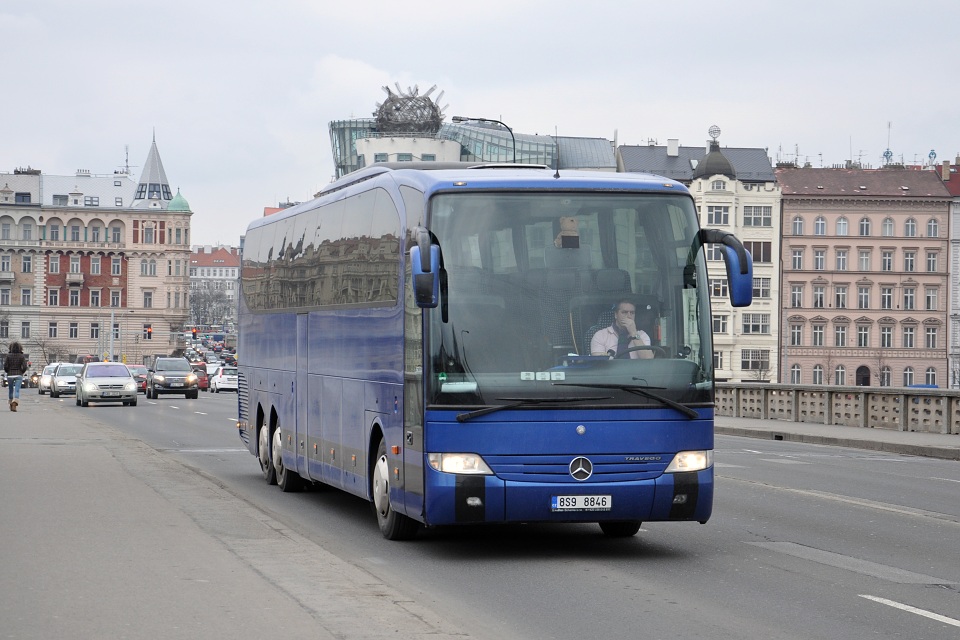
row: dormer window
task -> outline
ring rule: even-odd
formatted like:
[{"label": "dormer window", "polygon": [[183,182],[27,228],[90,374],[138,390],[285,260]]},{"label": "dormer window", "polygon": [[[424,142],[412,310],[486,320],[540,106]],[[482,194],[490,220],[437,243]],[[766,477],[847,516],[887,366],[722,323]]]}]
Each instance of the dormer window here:
[{"label": "dormer window", "polygon": [[711,184],[711,190],[726,190],[726,182],[722,180],[714,180]]}]

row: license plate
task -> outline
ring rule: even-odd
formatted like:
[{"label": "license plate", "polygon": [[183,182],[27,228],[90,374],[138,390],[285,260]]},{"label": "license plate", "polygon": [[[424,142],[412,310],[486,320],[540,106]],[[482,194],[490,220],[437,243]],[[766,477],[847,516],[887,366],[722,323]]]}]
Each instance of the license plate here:
[{"label": "license plate", "polygon": [[119,397],[119,392],[115,391],[106,391],[102,393],[103,398],[104,397]]},{"label": "license plate", "polygon": [[612,507],[612,495],[568,495],[566,496],[553,496],[551,499],[551,511],[609,511]]},{"label": "license plate", "polygon": [[184,386],[183,383],[171,383],[170,387],[182,387]]}]

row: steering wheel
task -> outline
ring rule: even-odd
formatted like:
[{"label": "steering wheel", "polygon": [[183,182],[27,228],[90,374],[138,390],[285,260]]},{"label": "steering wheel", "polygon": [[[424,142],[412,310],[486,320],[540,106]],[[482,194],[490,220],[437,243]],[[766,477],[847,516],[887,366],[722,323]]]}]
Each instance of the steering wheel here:
[{"label": "steering wheel", "polygon": [[641,345],[637,346],[631,347],[622,351],[621,354],[628,354],[637,351],[652,351],[654,355],[654,358],[668,358],[668,352],[663,347],[655,345]]}]

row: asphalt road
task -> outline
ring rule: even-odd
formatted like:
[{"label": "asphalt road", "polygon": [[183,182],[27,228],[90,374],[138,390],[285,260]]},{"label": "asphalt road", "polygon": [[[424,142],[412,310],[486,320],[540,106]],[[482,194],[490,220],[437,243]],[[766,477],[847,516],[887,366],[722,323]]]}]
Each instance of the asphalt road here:
[{"label": "asphalt road", "polygon": [[[428,530],[408,544],[383,540],[368,503],[331,489],[287,495],[261,481],[257,461],[243,448],[235,431],[236,395],[202,393],[198,401],[172,397],[140,401],[138,408],[102,407],[79,409],[69,397],[53,408],[67,417],[74,412],[111,427],[194,471],[198,482],[211,480],[241,501],[297,535],[294,556],[278,548],[276,560],[291,576],[277,585],[299,602],[317,576],[292,575],[319,553],[337,561],[338,572],[355,571],[388,585],[402,600],[444,619],[445,628],[475,638],[845,638],[958,638],[960,630],[960,463],[780,441],[718,436],[715,459],[718,482],[714,516],[709,523],[648,523],[634,539],[607,540],[595,525],[530,526]],[[192,517],[210,532],[230,530],[233,516],[230,509]],[[356,620],[356,633],[342,636],[362,638],[362,620]],[[244,559],[255,565],[272,559]]]}]

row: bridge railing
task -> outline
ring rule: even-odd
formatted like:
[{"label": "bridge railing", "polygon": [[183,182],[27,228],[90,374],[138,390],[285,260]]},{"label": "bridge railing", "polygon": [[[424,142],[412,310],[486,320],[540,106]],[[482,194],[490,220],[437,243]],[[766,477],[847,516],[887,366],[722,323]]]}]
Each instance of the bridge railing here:
[{"label": "bridge railing", "polygon": [[960,434],[960,391],[928,388],[791,385],[736,383],[717,383],[716,388],[716,415],[746,418],[768,419],[895,430],[949,434]]}]

